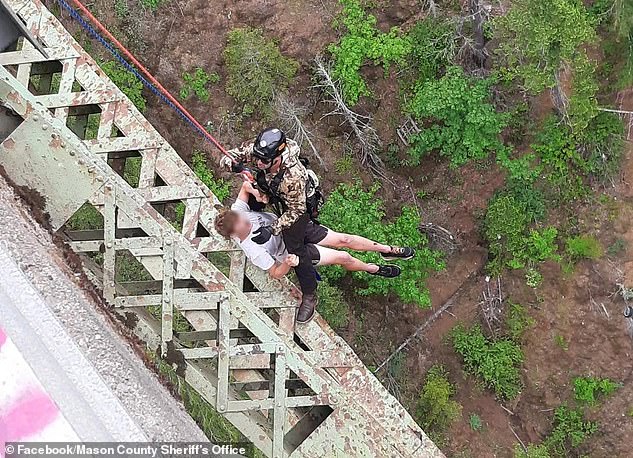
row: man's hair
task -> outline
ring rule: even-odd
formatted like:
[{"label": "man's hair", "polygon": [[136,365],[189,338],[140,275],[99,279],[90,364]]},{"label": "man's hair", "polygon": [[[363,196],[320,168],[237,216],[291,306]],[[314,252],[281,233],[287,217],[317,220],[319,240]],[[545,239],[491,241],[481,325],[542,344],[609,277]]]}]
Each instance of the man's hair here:
[{"label": "man's hair", "polygon": [[215,230],[222,236],[229,241],[234,231],[235,225],[238,219],[238,213],[232,210],[228,209],[221,209],[216,217],[214,222]]}]

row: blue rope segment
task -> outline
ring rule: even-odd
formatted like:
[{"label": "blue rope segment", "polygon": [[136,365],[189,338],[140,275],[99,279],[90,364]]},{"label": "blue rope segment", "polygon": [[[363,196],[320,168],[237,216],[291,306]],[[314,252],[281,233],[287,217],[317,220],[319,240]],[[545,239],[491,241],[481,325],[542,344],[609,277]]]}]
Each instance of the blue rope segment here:
[{"label": "blue rope segment", "polygon": [[198,133],[201,134],[206,141],[213,144],[206,136],[206,132],[194,124],[185,113],[181,110],[163,94],[149,81],[142,75],[122,56],[119,53],[111,43],[110,43],[96,30],[70,5],[64,0],[57,0],[61,7],[67,11],[73,19],[77,21],[82,27],[85,30],[105,48],[110,52],[115,59],[138,79],[142,82],[142,84],[173,110],[191,127]]}]

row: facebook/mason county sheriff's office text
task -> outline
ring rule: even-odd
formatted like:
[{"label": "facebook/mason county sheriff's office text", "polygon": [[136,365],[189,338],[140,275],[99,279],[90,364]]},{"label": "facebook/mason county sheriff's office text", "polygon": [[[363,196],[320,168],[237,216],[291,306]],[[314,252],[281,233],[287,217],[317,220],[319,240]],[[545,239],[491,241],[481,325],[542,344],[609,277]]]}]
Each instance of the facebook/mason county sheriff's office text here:
[{"label": "facebook/mason county sheriff's office text", "polygon": [[24,455],[110,455],[114,456],[121,455],[140,455],[155,458],[159,455],[181,455],[185,456],[198,455],[242,455],[248,452],[245,447],[228,444],[175,444],[119,444],[92,446],[88,444],[49,444],[33,446],[28,444],[16,444],[11,454]]}]

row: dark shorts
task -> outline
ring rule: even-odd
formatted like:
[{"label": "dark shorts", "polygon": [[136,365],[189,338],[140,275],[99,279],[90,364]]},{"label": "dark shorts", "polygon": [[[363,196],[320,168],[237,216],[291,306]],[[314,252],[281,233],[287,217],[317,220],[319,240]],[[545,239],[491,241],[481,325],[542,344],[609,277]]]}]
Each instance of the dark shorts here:
[{"label": "dark shorts", "polygon": [[320,225],[313,223],[315,222],[310,221],[307,226],[305,234],[305,242],[308,253],[313,265],[318,264],[320,260],[320,254],[316,246],[320,242],[326,237],[329,231],[327,227]]}]

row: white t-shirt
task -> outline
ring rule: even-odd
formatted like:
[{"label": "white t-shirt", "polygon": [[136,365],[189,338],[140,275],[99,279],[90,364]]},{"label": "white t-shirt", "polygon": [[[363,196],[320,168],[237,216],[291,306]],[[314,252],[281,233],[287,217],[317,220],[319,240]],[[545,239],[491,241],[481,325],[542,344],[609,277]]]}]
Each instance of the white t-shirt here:
[{"label": "white t-shirt", "polygon": [[264,270],[268,270],[273,267],[276,261],[283,262],[287,255],[287,251],[281,235],[273,236],[264,244],[260,245],[252,241],[253,233],[261,226],[267,226],[272,224],[277,218],[275,214],[264,212],[256,212],[252,211],[246,202],[238,199],[231,207],[232,210],[241,214],[247,218],[252,224],[251,232],[243,241],[237,240],[240,246],[243,250],[250,261],[256,266]]}]

